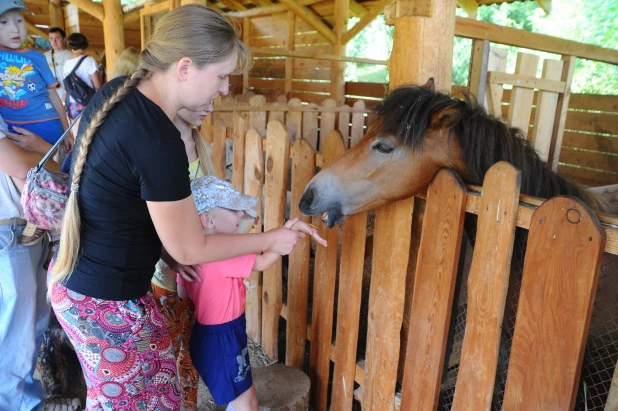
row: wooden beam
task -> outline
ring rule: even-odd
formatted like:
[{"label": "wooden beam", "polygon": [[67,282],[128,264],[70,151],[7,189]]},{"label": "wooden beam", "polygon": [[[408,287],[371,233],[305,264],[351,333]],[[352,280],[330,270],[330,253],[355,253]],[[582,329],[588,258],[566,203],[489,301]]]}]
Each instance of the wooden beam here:
[{"label": "wooden beam", "polygon": [[486,39],[492,42],[519,47],[530,48],[533,44],[536,50],[563,55],[570,55],[587,59],[618,65],[618,51],[588,44],[579,43],[574,41],[560,39],[555,37],[534,33],[523,30],[501,26],[489,23],[461,17],[456,17],[455,35],[457,36],[475,39]]},{"label": "wooden beam", "polygon": [[[287,11],[289,9],[285,6],[281,5],[271,5],[273,6],[262,7],[258,7],[239,12],[234,12],[224,13],[223,15],[227,17],[232,17],[240,19],[245,18],[257,17],[270,15]],[[326,0],[299,0],[298,4],[305,6],[320,3]]]},{"label": "wooden beam", "polygon": [[329,54],[319,54],[319,55],[294,51],[286,51],[282,49],[263,48],[251,47],[250,49],[252,54],[261,54],[286,57],[293,57],[313,59],[333,61],[352,62],[365,64],[386,65],[388,61],[363,58],[359,58],[340,56]]},{"label": "wooden beam", "polygon": [[52,1],[50,1],[48,6],[49,20],[49,27],[59,27],[65,30],[64,11],[62,7],[57,5]]},{"label": "wooden beam", "polygon": [[467,13],[469,18],[474,19],[476,19],[479,5],[476,0],[457,0],[457,6],[461,8]]},{"label": "wooden beam", "polygon": [[299,4],[292,0],[280,0],[281,5],[282,4],[292,11],[301,18],[306,21],[309,25],[315,29],[333,45],[336,41],[336,37],[331,28],[325,24],[321,17],[307,7]]},{"label": "wooden beam", "polygon": [[[296,19],[293,11],[289,10],[287,12],[286,47],[287,51],[294,51],[295,35],[295,25]],[[294,68],[294,58],[287,58],[285,62],[285,86],[284,90],[287,99],[291,98],[291,94],[293,86]]]},{"label": "wooden beam", "polygon": [[48,38],[48,33],[45,31],[37,27],[36,26],[25,19],[26,27],[28,32],[32,34],[40,36],[46,39]]},{"label": "wooden beam", "polygon": [[98,3],[95,3],[90,0],[70,0],[69,2],[73,4],[83,11],[93,16],[102,22],[104,18],[104,10],[102,5]]},{"label": "wooden beam", "polygon": [[[334,31],[336,40],[332,48],[333,55],[345,57],[346,51],[345,42],[342,40],[347,31],[347,27],[349,12],[349,0],[335,0],[335,24]],[[335,100],[338,106],[344,104],[345,100],[345,62],[337,61],[333,61],[331,68],[331,98]]]},{"label": "wooden beam", "polygon": [[140,20],[140,9],[138,8],[130,11],[126,13],[124,13],[123,18],[124,24],[127,25],[136,22]]},{"label": "wooden beam", "polygon": [[349,13],[358,18],[363,18],[368,12],[366,8],[365,7],[354,0],[349,0]]},{"label": "wooden beam", "polygon": [[357,22],[354,27],[348,30],[342,37],[342,43],[347,44],[351,40],[365,28],[372,21],[380,14],[383,12],[385,7],[389,4],[393,2],[393,0],[385,0],[381,2],[376,4],[373,9]]},{"label": "wooden beam", "polygon": [[537,4],[544,10],[546,14],[550,14],[552,9],[552,4],[551,0],[536,0]]},{"label": "wooden beam", "polygon": [[246,10],[246,7],[236,0],[218,0],[227,7],[233,10],[237,11],[241,11]]},{"label": "wooden beam", "polygon": [[107,72],[111,72],[119,56],[125,48],[124,29],[122,6],[120,0],[103,0],[104,15],[103,24],[105,50],[106,58]]}]

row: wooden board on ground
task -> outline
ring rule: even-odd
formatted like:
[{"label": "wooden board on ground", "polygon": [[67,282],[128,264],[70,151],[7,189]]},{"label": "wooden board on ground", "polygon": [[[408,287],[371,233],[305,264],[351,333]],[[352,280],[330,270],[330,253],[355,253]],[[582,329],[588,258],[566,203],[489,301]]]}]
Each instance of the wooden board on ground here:
[{"label": "wooden board on ground", "polygon": [[511,410],[566,410],[574,407],[583,356],[597,285],[600,265],[605,244],[605,233],[597,219],[582,202],[570,197],[554,197],[543,204],[533,214],[530,227],[517,315],[509,364],[503,408]]},{"label": "wooden board on ground", "polygon": [[465,185],[459,176],[449,170],[442,170],[436,176],[427,191],[427,204],[425,212],[423,226],[432,228],[422,232],[416,267],[415,283],[411,310],[410,329],[415,331],[409,333],[402,392],[401,407],[406,410],[419,410],[436,409],[438,402],[438,397],[448,334],[460,252],[467,194]]},{"label": "wooden board on ground", "polygon": [[498,359],[501,330],[509,281],[510,268],[517,218],[521,180],[521,172],[507,162],[499,162],[491,167],[485,175],[477,228],[476,244],[468,279],[468,307],[461,359],[453,403],[453,410],[486,410],[490,409]]},{"label": "wooden board on ground", "polygon": [[270,366],[257,368],[252,371],[252,375],[256,390],[259,403],[259,409],[262,411],[307,411],[309,406],[310,381],[308,377],[305,373],[298,369],[281,365],[274,365]]}]

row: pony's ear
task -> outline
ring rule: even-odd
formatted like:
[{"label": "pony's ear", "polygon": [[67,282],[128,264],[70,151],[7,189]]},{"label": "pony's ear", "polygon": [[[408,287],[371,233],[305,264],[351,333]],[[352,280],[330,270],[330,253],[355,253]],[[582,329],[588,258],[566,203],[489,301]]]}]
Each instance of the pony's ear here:
[{"label": "pony's ear", "polygon": [[447,129],[453,127],[461,118],[461,112],[456,105],[452,105],[440,109],[435,112],[432,116],[430,122],[430,128],[435,129]]},{"label": "pony's ear", "polygon": [[430,91],[434,92],[435,90],[435,82],[433,77],[430,77],[426,84],[425,83],[422,87]]}]

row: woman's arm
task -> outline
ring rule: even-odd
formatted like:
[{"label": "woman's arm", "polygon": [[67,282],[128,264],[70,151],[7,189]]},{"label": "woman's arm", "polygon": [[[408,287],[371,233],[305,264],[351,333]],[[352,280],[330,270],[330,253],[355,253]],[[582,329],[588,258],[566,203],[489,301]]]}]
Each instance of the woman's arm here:
[{"label": "woman's arm", "polygon": [[[7,138],[2,138],[0,141],[0,171],[1,171],[10,176],[19,179],[25,179],[29,170],[35,166],[42,158],[42,155],[38,153],[24,150],[11,141]],[[59,170],[59,165],[51,159],[46,164],[46,168],[49,168]]]},{"label": "woman's arm", "polygon": [[185,265],[190,265],[223,260],[251,253],[260,253],[264,251],[271,251],[281,255],[289,254],[299,240],[307,234],[281,227],[262,234],[232,235],[218,234],[204,235],[199,217],[196,210],[193,197],[190,196],[182,200],[169,202],[147,202],[148,209],[158,234],[167,252],[178,262]]},{"label": "woman's arm", "polygon": [[25,150],[41,154],[43,157],[52,148],[52,144],[48,143],[37,135],[26,129],[14,126],[13,129],[18,133],[13,133],[6,131],[3,132],[7,137],[10,140],[19,147]]}]

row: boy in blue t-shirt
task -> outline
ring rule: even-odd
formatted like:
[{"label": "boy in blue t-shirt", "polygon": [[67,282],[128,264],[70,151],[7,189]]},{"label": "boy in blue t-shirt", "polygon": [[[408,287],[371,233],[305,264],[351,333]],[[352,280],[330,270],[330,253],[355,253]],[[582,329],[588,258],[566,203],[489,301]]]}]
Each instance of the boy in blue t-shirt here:
[{"label": "boy in blue t-shirt", "polygon": [[[37,51],[21,47],[27,36],[25,21],[22,15],[22,9],[29,11],[21,0],[0,0],[0,114],[9,127],[9,131],[13,132],[13,127],[17,127],[14,132],[19,133],[19,127],[26,129],[42,137],[45,141],[54,144],[68,126],[62,103],[56,91],[57,82],[50,69],[43,54]],[[66,145],[69,151],[73,143],[68,137]]]},{"label": "boy in blue t-shirt", "polygon": [[[25,129],[38,135],[51,144],[56,143],[68,126],[68,121],[64,113],[64,107],[55,89],[58,83],[48,66],[44,55],[37,51],[21,47],[27,36],[25,21],[22,14],[22,10],[30,11],[21,0],[0,0],[0,115],[7,124],[10,132],[21,133]],[[17,242],[23,245],[33,245],[39,242],[47,231],[28,222]],[[64,142],[68,152],[72,147],[72,140],[69,135]]]}]

